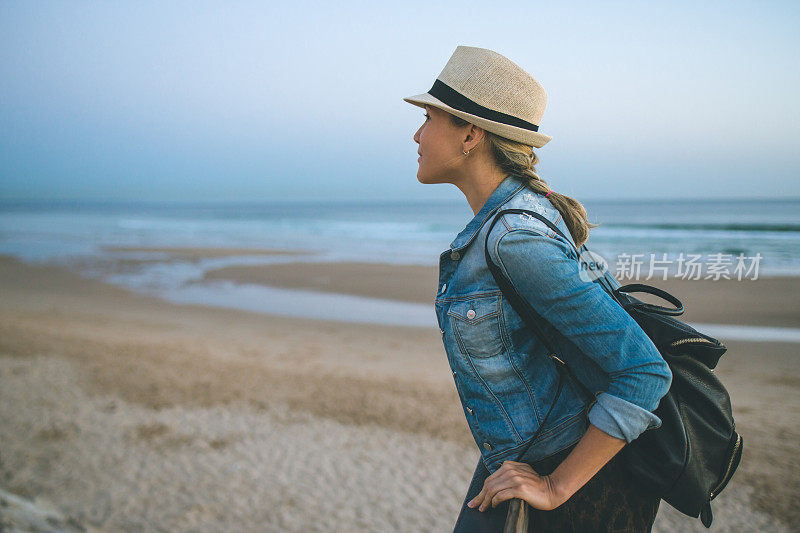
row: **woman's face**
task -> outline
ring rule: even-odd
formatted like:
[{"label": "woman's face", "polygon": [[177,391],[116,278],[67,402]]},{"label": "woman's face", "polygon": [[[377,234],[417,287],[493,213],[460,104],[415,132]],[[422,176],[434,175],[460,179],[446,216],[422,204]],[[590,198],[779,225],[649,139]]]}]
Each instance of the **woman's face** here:
[{"label": "woman's face", "polygon": [[419,144],[418,152],[420,156],[418,160],[419,165],[417,177],[421,183],[443,183],[452,182],[454,173],[464,157],[462,150],[465,133],[463,128],[455,126],[451,121],[449,113],[432,106],[425,106],[425,119],[422,125],[414,135],[414,141]]}]

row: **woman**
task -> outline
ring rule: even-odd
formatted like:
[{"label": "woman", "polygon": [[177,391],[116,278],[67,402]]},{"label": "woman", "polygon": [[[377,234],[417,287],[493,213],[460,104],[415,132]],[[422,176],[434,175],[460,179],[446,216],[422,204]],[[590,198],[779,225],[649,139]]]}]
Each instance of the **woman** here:
[{"label": "woman", "polygon": [[[542,86],[518,65],[490,50],[459,45],[428,93],[403,99],[426,110],[424,123],[413,137],[419,146],[418,180],[423,183],[453,183],[463,192],[475,216],[441,256],[436,310],[446,352],[467,421],[481,455],[455,527],[457,532],[502,531],[510,499],[521,498],[532,506],[531,527],[539,531],[650,531],[660,500],[630,479],[616,455],[624,445],[662,422],[652,412],[669,387],[672,373],[654,345],[628,314],[594,281],[581,272],[573,246],[536,217],[523,214],[504,214],[492,225],[493,216],[501,209],[518,208],[541,213],[580,247],[586,240],[591,226],[582,205],[573,199],[550,190],[534,171],[539,159],[532,149],[542,147],[552,138],[537,131],[548,98]],[[519,295],[548,322],[541,326],[559,341],[560,355],[594,396],[589,402],[573,382],[559,387],[559,374],[545,346],[509,304],[486,265],[485,249]],[[610,284],[620,287],[614,278],[603,273]],[[512,460],[527,447],[520,462]]]}]

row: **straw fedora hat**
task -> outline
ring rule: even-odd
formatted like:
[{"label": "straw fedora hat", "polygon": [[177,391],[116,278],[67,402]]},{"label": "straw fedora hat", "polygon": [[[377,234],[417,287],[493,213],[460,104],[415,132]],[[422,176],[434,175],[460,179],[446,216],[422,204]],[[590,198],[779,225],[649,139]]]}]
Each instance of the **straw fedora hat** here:
[{"label": "straw fedora hat", "polygon": [[428,92],[403,98],[407,102],[420,107],[427,105],[439,108],[500,136],[538,148],[543,146],[553,138],[537,131],[546,105],[547,95],[540,83],[518,65],[502,55],[491,50],[466,46],[458,46]]}]

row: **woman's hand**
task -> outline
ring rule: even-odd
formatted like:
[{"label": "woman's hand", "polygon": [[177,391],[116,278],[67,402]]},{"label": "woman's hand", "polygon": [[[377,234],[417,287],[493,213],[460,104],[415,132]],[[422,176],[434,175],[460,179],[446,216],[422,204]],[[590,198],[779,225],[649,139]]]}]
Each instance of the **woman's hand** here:
[{"label": "woman's hand", "polygon": [[625,446],[626,441],[609,435],[590,423],[588,429],[575,447],[550,476],[540,476],[526,463],[505,460],[499,469],[486,478],[482,491],[467,504],[471,509],[479,505],[482,512],[490,506],[495,507],[503,501],[515,498],[521,498],[535,508],[542,510],[552,510],[565,502],[585,484]]},{"label": "woman's hand", "polygon": [[481,492],[467,504],[471,508],[478,506],[481,512],[490,507],[495,507],[503,501],[515,498],[522,498],[534,508],[544,510],[552,510],[567,501],[559,495],[550,476],[540,476],[526,463],[506,460],[498,470],[486,478]]}]

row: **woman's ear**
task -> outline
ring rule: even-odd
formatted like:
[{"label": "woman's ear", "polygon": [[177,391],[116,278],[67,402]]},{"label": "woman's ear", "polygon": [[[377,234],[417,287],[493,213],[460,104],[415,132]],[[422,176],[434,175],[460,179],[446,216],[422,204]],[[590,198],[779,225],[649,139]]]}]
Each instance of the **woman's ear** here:
[{"label": "woman's ear", "polygon": [[481,142],[485,136],[485,130],[473,124],[470,124],[466,131],[466,133],[463,141],[467,152],[471,150]]}]

